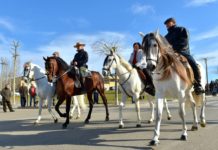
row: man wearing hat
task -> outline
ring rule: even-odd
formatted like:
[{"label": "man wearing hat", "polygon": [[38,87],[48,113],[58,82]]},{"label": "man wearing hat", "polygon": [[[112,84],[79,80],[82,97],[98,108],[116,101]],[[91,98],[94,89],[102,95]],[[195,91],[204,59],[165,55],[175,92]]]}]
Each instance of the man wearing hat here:
[{"label": "man wearing hat", "polygon": [[204,92],[204,90],[201,84],[201,81],[200,72],[198,68],[197,64],[193,57],[190,55],[189,44],[189,34],[186,28],[177,26],[176,24],[176,20],[173,18],[169,18],[163,23],[165,24],[168,31],[168,32],[165,37],[172,46],[174,50],[178,53],[182,55],[187,59],[189,63],[192,68],[194,75],[195,80],[194,87],[195,93],[198,95]]},{"label": "man wearing hat", "polygon": [[85,93],[86,91],[84,84],[85,80],[85,77],[83,77],[84,72],[86,71],[88,67],[86,63],[88,62],[88,53],[84,50],[85,44],[78,42],[77,42],[75,46],[74,44],[74,48],[78,49],[77,50],[77,53],[76,53],[72,62],[71,61],[71,65],[75,66],[79,68],[80,76],[81,89],[81,93]]},{"label": "man wearing hat", "polygon": [[60,52],[56,51],[52,54],[53,56],[54,57],[60,57],[59,53]]}]

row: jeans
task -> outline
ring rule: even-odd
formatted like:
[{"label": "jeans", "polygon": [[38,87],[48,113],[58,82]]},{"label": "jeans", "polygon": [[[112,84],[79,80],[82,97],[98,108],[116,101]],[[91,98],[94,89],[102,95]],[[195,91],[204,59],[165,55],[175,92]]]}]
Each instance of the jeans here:
[{"label": "jeans", "polygon": [[26,105],[26,98],[24,97],[20,97],[21,105],[21,107],[25,107]]},{"label": "jeans", "polygon": [[31,96],[30,94],[30,108],[32,105],[32,99],[33,101],[33,106],[36,107],[36,96]]}]

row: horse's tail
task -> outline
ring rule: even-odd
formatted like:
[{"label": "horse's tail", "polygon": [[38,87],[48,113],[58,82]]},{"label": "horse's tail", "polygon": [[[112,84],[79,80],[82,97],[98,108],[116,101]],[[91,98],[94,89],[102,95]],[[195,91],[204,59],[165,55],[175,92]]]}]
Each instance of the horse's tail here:
[{"label": "horse's tail", "polygon": [[85,110],[87,107],[85,103],[85,100],[84,95],[78,95],[77,98],[79,105],[81,108],[81,109]]}]

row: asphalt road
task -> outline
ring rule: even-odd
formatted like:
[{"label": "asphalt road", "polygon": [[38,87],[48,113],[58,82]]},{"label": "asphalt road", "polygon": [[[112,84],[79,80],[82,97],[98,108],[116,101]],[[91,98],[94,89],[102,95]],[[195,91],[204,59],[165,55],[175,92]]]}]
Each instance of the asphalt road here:
[{"label": "asphalt road", "polygon": [[16,112],[10,113],[11,112],[5,113],[2,110],[2,106],[0,106],[0,149],[13,149],[24,150],[28,149],[33,150],[62,150],[66,149],[73,150],[100,150],[104,149],[113,150],[146,149],[177,150],[214,150],[218,149],[218,97],[208,97],[206,112],[207,125],[204,129],[199,126],[199,131],[190,131],[192,124],[192,116],[191,109],[187,106],[186,113],[186,118],[188,129],[188,141],[180,141],[181,129],[182,127],[180,118],[178,116],[178,103],[175,101],[169,101],[170,110],[173,116],[172,120],[168,121],[166,118],[166,114],[164,111],[161,127],[160,145],[153,147],[147,146],[153,135],[154,123],[150,124],[147,123],[149,116],[148,104],[143,101],[141,107],[143,123],[141,128],[136,128],[136,114],[134,109],[134,105],[130,104],[125,107],[124,111],[125,125],[125,129],[118,129],[118,108],[114,106],[109,106],[110,116],[110,122],[104,122],[105,112],[103,105],[95,105],[90,123],[85,126],[83,122],[87,114],[87,110],[84,111],[81,118],[77,120],[73,119],[67,129],[62,129],[63,118],[59,119],[58,123],[54,124],[46,109],[43,109],[43,116],[41,123],[35,127],[33,123],[37,115],[38,111],[37,109],[15,109]]}]

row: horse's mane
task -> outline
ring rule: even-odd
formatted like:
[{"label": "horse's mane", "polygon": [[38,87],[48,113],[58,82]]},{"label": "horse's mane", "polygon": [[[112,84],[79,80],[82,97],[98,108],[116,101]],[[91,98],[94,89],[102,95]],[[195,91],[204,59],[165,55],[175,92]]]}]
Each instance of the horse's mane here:
[{"label": "horse's mane", "polygon": [[[163,80],[168,78],[172,70],[172,69],[179,75],[181,79],[187,83],[191,82],[190,81],[188,78],[187,74],[185,69],[182,63],[178,60],[176,55],[175,52],[172,47],[168,42],[165,37],[164,37],[158,33],[150,33],[148,37],[146,34],[147,38],[155,38],[155,39],[157,42],[160,49],[162,64],[161,68],[164,70],[164,76],[159,80]],[[184,68],[184,69],[180,69],[183,68]]]},{"label": "horse's mane", "polygon": [[57,61],[57,62],[61,64],[64,70],[70,69],[69,68],[69,66],[62,58],[58,57],[54,57]]},{"label": "horse's mane", "polygon": [[128,63],[125,59],[124,60],[121,56],[117,55],[119,57],[121,65],[125,67],[128,71],[131,71],[133,69],[130,63]]}]

